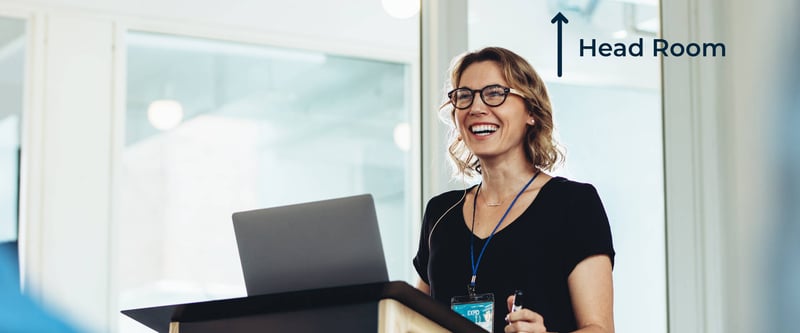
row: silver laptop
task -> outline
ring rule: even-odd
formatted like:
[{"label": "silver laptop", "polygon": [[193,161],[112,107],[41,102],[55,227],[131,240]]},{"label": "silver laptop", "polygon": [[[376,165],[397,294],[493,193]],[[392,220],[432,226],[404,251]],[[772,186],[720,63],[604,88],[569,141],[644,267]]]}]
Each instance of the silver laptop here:
[{"label": "silver laptop", "polygon": [[253,295],[389,281],[372,195],[362,195],[286,206],[233,213],[233,223],[248,295]]}]

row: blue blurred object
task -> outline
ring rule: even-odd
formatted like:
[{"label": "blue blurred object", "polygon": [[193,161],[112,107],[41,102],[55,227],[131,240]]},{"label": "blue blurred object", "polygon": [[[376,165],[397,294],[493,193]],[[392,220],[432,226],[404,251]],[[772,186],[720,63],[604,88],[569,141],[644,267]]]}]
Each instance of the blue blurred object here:
[{"label": "blue blurred object", "polygon": [[67,333],[78,332],[50,313],[41,306],[20,292],[19,274],[16,242],[0,243],[0,310],[0,332],[44,332]]}]

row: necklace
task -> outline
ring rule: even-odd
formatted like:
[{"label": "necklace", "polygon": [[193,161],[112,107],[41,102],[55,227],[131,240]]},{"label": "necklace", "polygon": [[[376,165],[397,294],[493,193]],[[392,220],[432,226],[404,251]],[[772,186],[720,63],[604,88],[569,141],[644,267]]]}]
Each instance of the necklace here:
[{"label": "necklace", "polygon": [[[502,205],[502,203],[506,200],[504,199],[501,200],[497,202],[489,202],[485,200],[484,203],[487,206],[492,207],[496,207]],[[476,200],[477,198],[477,197],[480,192],[481,187],[482,183],[478,186],[478,188],[476,192]]]},{"label": "necklace", "polygon": [[502,200],[498,202],[490,202],[486,201],[483,203],[487,206],[492,207],[496,207],[501,205],[504,201],[505,200]]}]

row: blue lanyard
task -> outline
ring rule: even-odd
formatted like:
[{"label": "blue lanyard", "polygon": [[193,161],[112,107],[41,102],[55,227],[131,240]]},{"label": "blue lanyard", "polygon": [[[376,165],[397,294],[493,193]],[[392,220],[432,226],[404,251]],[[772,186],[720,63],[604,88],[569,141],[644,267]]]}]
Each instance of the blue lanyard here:
[{"label": "blue lanyard", "polygon": [[481,187],[482,183],[478,185],[473,202],[472,227],[470,231],[470,243],[472,274],[470,282],[468,286],[468,291],[469,295],[475,295],[477,271],[483,255],[489,243],[499,227],[503,222],[519,198],[525,191],[540,173],[538,170],[533,176],[515,197],[487,239],[482,248],[478,257],[477,262],[474,257],[474,229],[477,201],[477,197]]}]

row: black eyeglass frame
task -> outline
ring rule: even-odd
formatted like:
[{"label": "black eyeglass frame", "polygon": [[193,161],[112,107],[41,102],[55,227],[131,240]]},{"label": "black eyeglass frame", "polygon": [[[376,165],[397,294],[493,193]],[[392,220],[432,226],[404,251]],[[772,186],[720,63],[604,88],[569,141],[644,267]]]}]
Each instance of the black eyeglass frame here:
[{"label": "black eyeglass frame", "polygon": [[[448,103],[452,105],[455,109],[464,110],[469,108],[474,102],[475,97],[475,93],[479,93],[479,95],[483,103],[491,107],[495,107],[499,106],[503,104],[507,98],[509,94],[514,94],[520,97],[525,98],[523,94],[517,90],[513,88],[507,87],[497,84],[493,84],[484,87],[480,89],[471,89],[464,87],[454,89],[447,93],[448,99]],[[503,99],[498,103],[494,105],[486,102],[484,95],[484,90],[491,88],[495,88],[497,87],[503,88]],[[469,91],[471,95],[470,102],[465,106],[459,108],[456,104],[453,97],[457,91]]]}]

